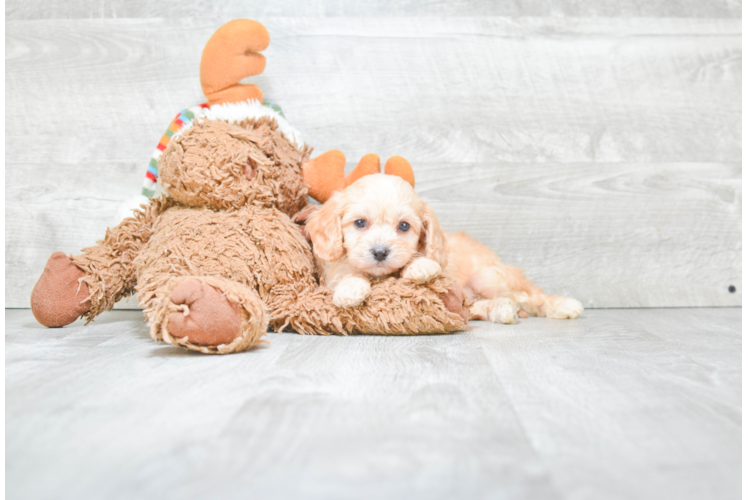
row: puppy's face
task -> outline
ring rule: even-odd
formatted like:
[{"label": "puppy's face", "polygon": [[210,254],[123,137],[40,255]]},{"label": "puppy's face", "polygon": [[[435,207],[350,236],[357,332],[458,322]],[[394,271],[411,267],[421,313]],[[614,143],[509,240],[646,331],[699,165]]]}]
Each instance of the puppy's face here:
[{"label": "puppy's face", "polygon": [[308,219],[307,226],[317,257],[330,262],[346,257],[349,265],[355,269],[372,277],[384,276],[397,271],[418,255],[427,256],[446,267],[443,235],[437,219],[429,206],[421,200],[410,185],[398,176],[375,174],[363,177],[344,190],[336,193],[315,213]]}]

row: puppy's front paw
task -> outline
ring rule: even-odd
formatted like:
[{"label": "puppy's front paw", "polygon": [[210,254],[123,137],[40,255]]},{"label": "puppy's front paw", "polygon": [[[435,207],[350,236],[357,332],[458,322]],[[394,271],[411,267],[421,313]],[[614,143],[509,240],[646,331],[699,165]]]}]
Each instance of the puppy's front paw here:
[{"label": "puppy's front paw", "polygon": [[429,281],[437,277],[442,271],[440,264],[435,261],[424,257],[420,257],[415,260],[402,271],[402,278],[411,279],[417,282],[421,283]]},{"label": "puppy's front paw", "polygon": [[348,308],[360,305],[371,293],[371,286],[369,280],[355,276],[350,276],[343,279],[335,288],[335,292],[333,298],[333,304],[338,307],[343,308]]},{"label": "puppy's front paw", "polygon": [[582,303],[575,299],[566,296],[554,309],[546,314],[547,318],[560,319],[576,319],[584,310]]}]

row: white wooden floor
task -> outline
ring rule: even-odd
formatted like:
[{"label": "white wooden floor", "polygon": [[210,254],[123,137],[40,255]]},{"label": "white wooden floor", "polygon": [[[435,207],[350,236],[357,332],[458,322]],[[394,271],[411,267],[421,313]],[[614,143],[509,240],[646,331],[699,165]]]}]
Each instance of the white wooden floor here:
[{"label": "white wooden floor", "polygon": [[6,310],[6,493],[11,499],[354,498],[730,499],[741,496],[741,308],[667,309],[589,310],[575,322],[530,318],[512,327],[473,322],[468,332],[454,335],[413,337],[322,337],[269,334],[271,345],[250,352],[222,357],[199,355],[152,342],[138,311],[113,311],[86,327],[80,321],[62,329],[46,329],[37,324],[28,310]]}]

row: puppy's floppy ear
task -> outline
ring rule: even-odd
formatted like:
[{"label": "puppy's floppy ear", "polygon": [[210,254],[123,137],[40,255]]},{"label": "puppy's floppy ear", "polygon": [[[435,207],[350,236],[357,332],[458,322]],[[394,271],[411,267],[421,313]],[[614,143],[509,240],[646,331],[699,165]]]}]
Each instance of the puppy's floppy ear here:
[{"label": "puppy's floppy ear", "polygon": [[419,242],[419,250],[421,254],[430,259],[435,261],[441,265],[442,269],[446,268],[447,262],[447,254],[446,239],[442,231],[439,221],[434,212],[429,205],[425,204],[424,208],[423,223],[423,227]]},{"label": "puppy's floppy ear", "polygon": [[343,195],[339,192],[335,192],[318,210],[310,215],[306,223],[306,228],[311,239],[313,246],[314,253],[322,260],[330,262],[337,260],[344,256],[345,252],[343,245],[343,237],[341,221],[343,213]]}]

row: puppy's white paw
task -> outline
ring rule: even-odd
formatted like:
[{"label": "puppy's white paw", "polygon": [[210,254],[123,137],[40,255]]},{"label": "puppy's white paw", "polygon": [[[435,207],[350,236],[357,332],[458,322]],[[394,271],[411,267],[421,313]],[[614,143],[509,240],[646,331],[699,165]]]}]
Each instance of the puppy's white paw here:
[{"label": "puppy's white paw", "polygon": [[371,286],[369,280],[355,276],[350,276],[341,280],[335,288],[335,292],[333,296],[333,304],[338,307],[343,308],[348,308],[360,305],[371,293]]},{"label": "puppy's white paw", "polygon": [[503,298],[501,299],[497,299],[495,305],[488,313],[488,320],[495,323],[509,324],[513,324],[517,323],[518,317],[518,307],[515,301],[509,298]]},{"label": "puppy's white paw", "polygon": [[442,271],[440,264],[433,260],[423,257],[419,257],[404,269],[402,273],[402,278],[411,279],[417,282],[421,283],[429,281],[437,277]]},{"label": "puppy's white paw", "polygon": [[555,319],[576,319],[584,310],[582,303],[575,299],[566,296],[555,308],[546,314],[547,317]]}]

